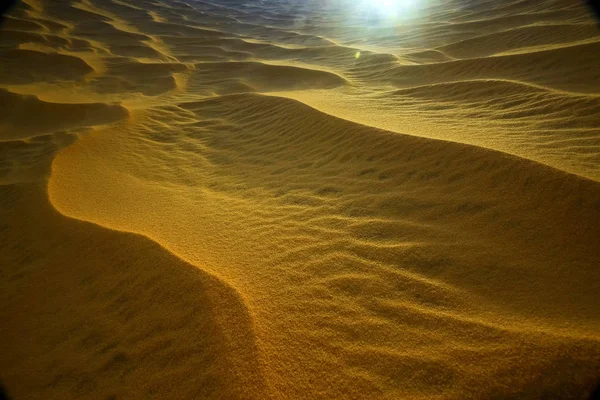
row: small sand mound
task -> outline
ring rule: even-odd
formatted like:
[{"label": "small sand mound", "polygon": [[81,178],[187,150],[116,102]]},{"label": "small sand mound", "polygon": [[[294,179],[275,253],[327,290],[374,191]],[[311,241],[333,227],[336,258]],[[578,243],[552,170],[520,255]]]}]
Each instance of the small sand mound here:
[{"label": "small sand mound", "polygon": [[122,106],[99,103],[77,104],[61,104],[42,101],[36,97],[16,94],[0,89],[0,131],[3,135],[2,139],[8,139],[25,138],[33,136],[38,136],[59,131],[112,123],[128,117],[128,111]]},{"label": "small sand mound", "polygon": [[547,25],[519,27],[511,30],[478,36],[439,48],[443,52],[453,57],[460,58],[473,58],[484,57],[500,53],[519,50],[525,51],[529,48],[536,47],[541,48],[545,46],[554,47],[588,39],[597,39],[597,27],[593,24],[565,24],[563,25]]},{"label": "small sand mound", "polygon": [[411,61],[415,63],[419,63],[423,64],[443,62],[452,60],[452,58],[443,52],[438,50],[428,50],[419,52],[409,53],[402,58]]},{"label": "small sand mound", "polygon": [[29,32],[30,31],[35,32],[44,31],[44,26],[34,21],[21,19],[19,18],[7,17],[2,20],[2,24],[3,36],[5,33],[5,31],[10,30],[25,32]]},{"label": "small sand mound", "polygon": [[[600,71],[592,66],[596,64],[596,55],[600,49],[600,42],[596,42],[555,49],[521,54],[463,60],[434,64],[399,66],[396,71],[393,83],[402,86],[415,86],[426,82],[433,83],[455,80],[482,79],[497,77],[516,80],[521,80],[558,89],[581,93],[597,92],[599,89]],[[566,73],[569,77],[568,81],[564,79]]]},{"label": "small sand mound", "polygon": [[154,96],[162,94],[177,88],[177,81],[175,78],[175,74],[188,72],[188,68],[184,64],[178,63],[163,63],[141,62],[131,58],[116,57],[111,59],[106,60],[107,74],[93,79],[91,83],[95,90],[100,93],[110,93],[135,92],[150,96]]},{"label": "small sand mound", "polygon": [[66,55],[55,53],[46,53],[32,50],[14,49],[0,49],[0,62],[2,65],[2,72],[0,75],[0,84],[27,84],[39,82],[49,83],[47,82],[73,81],[80,80],[93,71],[93,68],[82,59],[74,56]]},{"label": "small sand mound", "polygon": [[398,90],[393,94],[404,95],[417,98],[476,103],[495,98],[505,101],[506,97],[518,96],[539,95],[548,93],[544,88],[521,84],[520,82],[492,80],[470,80],[465,81],[442,83]]},{"label": "small sand mound", "polygon": [[[341,86],[346,83],[345,79],[333,73],[285,65],[273,65],[255,62],[229,62],[223,63],[218,62],[214,63],[197,63],[194,73],[193,82],[211,83],[210,87],[215,89],[221,94],[227,94],[227,88],[232,80],[237,80],[256,90],[265,91],[316,89],[329,89]],[[220,82],[226,83],[227,86],[220,90]]]}]

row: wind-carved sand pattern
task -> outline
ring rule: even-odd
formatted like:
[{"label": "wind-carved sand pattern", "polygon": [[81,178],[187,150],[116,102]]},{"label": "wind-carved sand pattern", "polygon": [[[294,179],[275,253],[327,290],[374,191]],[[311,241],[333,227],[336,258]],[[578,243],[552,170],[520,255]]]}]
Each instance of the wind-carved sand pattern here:
[{"label": "wind-carved sand pattern", "polygon": [[600,30],[579,1],[413,2],[393,21],[365,2],[101,0],[25,0],[9,13],[0,29],[0,318],[0,378],[12,398],[161,399],[587,399],[600,381],[600,270]]}]

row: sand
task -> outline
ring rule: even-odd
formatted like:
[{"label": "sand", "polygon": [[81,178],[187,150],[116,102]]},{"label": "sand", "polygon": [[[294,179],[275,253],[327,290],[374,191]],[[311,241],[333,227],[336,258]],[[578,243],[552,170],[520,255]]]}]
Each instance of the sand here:
[{"label": "sand", "polygon": [[25,0],[9,11],[0,28],[0,382],[14,399],[587,399],[600,383],[600,30],[583,3],[573,0],[521,1],[310,1]]}]

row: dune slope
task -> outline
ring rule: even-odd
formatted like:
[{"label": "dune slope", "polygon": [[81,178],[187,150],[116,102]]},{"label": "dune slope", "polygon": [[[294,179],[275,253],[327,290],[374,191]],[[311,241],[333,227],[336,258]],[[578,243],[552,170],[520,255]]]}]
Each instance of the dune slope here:
[{"label": "dune slope", "polygon": [[582,4],[566,0],[481,2],[433,1],[384,9],[381,2],[295,2],[76,0],[65,2],[26,0],[13,9],[0,27],[0,312],[0,380],[12,398],[399,399],[587,399],[600,381],[600,271],[600,91],[598,71],[600,32]]},{"label": "dune slope", "polygon": [[[600,285],[597,278],[598,232],[599,207],[600,189],[597,184],[535,163],[483,149],[392,134],[338,120],[291,100],[245,94],[189,103],[147,112],[138,125],[113,128],[85,137],[55,157],[49,188],[51,202],[63,213],[111,228],[145,234],[182,258],[218,276],[246,294],[271,385],[279,397],[356,397],[441,395],[449,397],[497,395],[535,397],[541,389],[568,396],[593,383],[600,348],[595,339],[599,327],[595,302]],[[173,131],[154,125],[158,119],[171,121]],[[570,373],[556,365],[569,365]]]}]

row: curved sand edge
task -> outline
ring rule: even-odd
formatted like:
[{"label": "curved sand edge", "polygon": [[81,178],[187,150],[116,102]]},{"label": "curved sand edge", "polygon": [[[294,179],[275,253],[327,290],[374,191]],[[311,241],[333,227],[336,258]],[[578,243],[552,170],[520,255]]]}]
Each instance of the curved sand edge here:
[{"label": "curved sand edge", "polygon": [[2,233],[3,241],[13,245],[1,253],[2,264],[11,266],[11,270],[4,270],[1,291],[3,328],[0,332],[2,381],[14,399],[34,397],[63,400],[66,396],[104,399],[112,396],[142,399],[155,396],[188,398],[222,396],[233,399],[266,398],[264,379],[251,319],[239,294],[223,282],[178,258],[148,239],[132,233],[119,232],[61,215],[48,203],[42,182],[35,184],[16,184],[3,187],[2,218],[12,229]]}]

